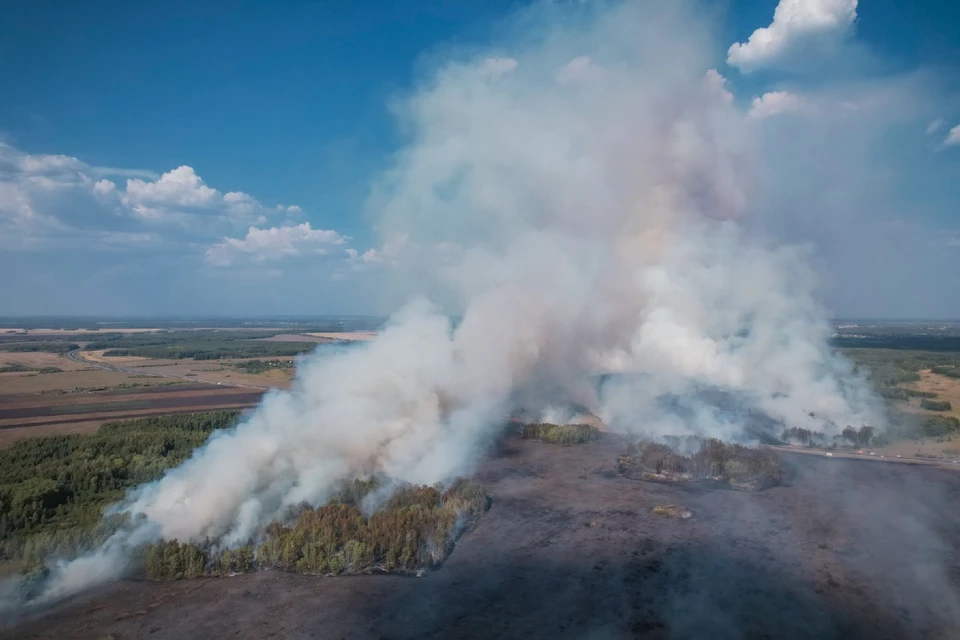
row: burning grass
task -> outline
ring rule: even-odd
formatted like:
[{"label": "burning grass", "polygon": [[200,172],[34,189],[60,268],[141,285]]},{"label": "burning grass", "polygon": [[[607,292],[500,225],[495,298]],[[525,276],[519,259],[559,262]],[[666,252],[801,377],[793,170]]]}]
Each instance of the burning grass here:
[{"label": "burning grass", "polygon": [[552,444],[565,445],[572,445],[581,444],[600,438],[600,432],[597,428],[586,424],[561,425],[546,423],[530,423],[523,426],[522,434],[524,438],[539,440]]},{"label": "burning grass", "polygon": [[779,459],[772,451],[725,443],[717,439],[694,440],[695,451],[690,455],[681,455],[665,444],[643,441],[628,444],[627,453],[618,457],[618,471],[626,477],[649,481],[683,484],[751,491],[764,489],[782,483],[782,471]]}]

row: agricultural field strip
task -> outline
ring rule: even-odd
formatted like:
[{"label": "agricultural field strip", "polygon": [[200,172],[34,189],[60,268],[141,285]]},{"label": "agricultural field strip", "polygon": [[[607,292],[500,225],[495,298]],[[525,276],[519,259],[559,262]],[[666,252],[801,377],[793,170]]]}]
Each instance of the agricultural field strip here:
[{"label": "agricultural field strip", "polygon": [[[166,378],[184,380],[195,383],[204,383],[219,386],[228,386],[244,388],[252,388],[265,391],[270,389],[270,387],[245,383],[228,382],[204,380],[196,377],[159,372],[151,372],[150,375],[154,375]],[[140,368],[122,367],[118,365],[110,365],[89,360],[79,355],[78,350],[74,350],[67,353],[67,357],[77,362],[105,370],[116,371],[134,374],[141,374]]]},{"label": "agricultural field strip", "polygon": [[52,404],[48,403],[35,403],[25,406],[11,407],[3,404],[0,410],[0,420],[18,418],[24,418],[67,414],[74,413],[107,412],[135,408],[166,408],[199,404],[256,404],[263,395],[257,392],[223,393],[215,393],[193,392],[185,394],[148,394],[104,401],[96,396],[84,398],[84,402]]},{"label": "agricultural field strip", "polygon": [[[256,403],[242,403],[236,404],[211,402],[185,406],[144,409],[103,413],[79,414],[63,414],[59,416],[47,416],[17,420],[0,420],[0,432],[49,427],[55,427],[59,425],[73,425],[82,423],[91,425],[91,431],[103,423],[119,420],[190,414],[218,410],[242,410],[251,408]],[[40,434],[43,435],[60,435],[60,433]]]}]

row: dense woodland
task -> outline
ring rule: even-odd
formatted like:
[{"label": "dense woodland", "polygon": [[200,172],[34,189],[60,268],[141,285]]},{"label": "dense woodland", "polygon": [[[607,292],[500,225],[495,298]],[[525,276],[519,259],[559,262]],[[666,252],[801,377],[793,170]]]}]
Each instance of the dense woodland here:
[{"label": "dense woodland", "polygon": [[174,359],[214,360],[226,358],[279,357],[297,355],[313,351],[317,345],[311,342],[287,342],[263,340],[277,334],[274,332],[243,331],[171,331],[131,334],[98,341],[86,345],[85,350],[94,351],[104,351],[104,356],[135,356],[151,358]]},{"label": "dense woodland", "polygon": [[101,523],[101,514],[104,507],[122,498],[127,489],[158,478],[166,469],[178,465],[189,457],[193,450],[204,443],[214,430],[232,426],[240,415],[235,410],[194,414],[145,418],[103,424],[95,434],[47,437],[23,440],[0,452],[0,542],[3,556],[22,561],[28,566],[39,564],[50,551],[68,552],[86,546],[107,534],[115,522]]},{"label": "dense woodland", "polygon": [[79,345],[73,342],[59,341],[25,341],[21,342],[0,342],[0,352],[35,352],[66,353],[73,350],[79,349]]}]

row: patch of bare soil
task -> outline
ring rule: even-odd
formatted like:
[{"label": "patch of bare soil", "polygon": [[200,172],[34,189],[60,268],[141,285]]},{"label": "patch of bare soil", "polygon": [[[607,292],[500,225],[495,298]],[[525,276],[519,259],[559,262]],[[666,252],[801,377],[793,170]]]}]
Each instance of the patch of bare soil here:
[{"label": "patch of bare soil", "polygon": [[[492,496],[491,508],[442,566],[420,578],[385,576],[326,578],[274,572],[174,583],[122,582],[87,593],[44,611],[33,611],[0,634],[4,638],[94,638],[111,634],[118,638],[634,638],[954,638],[958,611],[960,475],[937,468],[781,453],[788,484],[758,492],[710,491],[626,479],[614,469],[624,443],[608,433],[599,441],[570,448],[509,437],[474,474]],[[693,518],[662,517],[653,512],[658,505],[683,505]]]}]

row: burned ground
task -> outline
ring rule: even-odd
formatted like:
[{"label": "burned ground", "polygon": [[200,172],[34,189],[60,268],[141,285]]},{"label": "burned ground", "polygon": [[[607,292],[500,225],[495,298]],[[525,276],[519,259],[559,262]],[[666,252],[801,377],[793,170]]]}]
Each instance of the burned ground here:
[{"label": "burned ground", "polygon": [[[490,510],[441,567],[420,578],[394,576],[314,577],[269,571],[228,578],[162,583],[127,581],[96,590],[29,617],[1,634],[6,638],[90,638],[111,634],[117,638],[247,637],[384,638],[614,638],[639,636],[655,638],[951,638],[957,618],[960,514],[960,474],[937,467],[783,454],[788,484],[760,492],[702,491],[625,479],[615,472],[616,456],[624,444],[608,434],[598,442],[565,448],[510,437],[475,473],[493,500]],[[664,504],[683,505],[695,514],[688,520],[657,517],[651,509]]]}]

